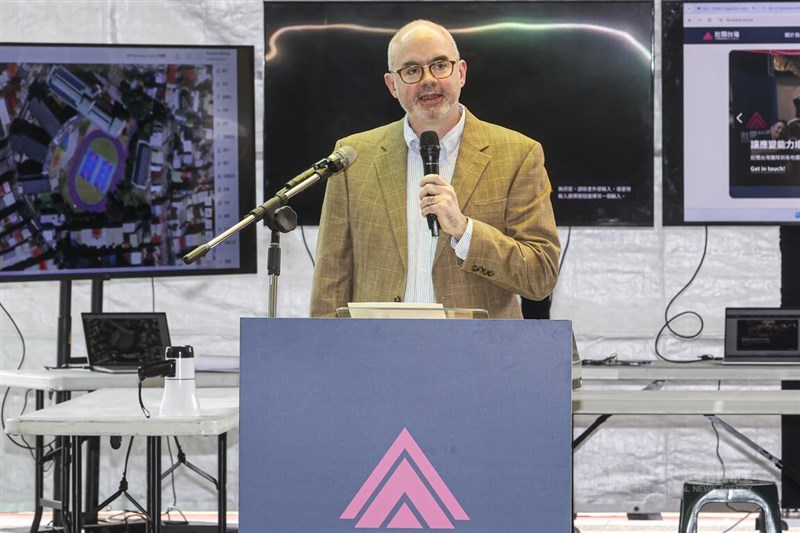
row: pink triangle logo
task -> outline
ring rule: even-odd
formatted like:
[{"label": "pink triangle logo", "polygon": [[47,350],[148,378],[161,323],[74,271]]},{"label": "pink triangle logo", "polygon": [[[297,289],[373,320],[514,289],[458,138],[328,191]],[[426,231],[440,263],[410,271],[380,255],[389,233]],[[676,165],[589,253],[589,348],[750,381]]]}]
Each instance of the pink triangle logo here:
[{"label": "pink triangle logo", "polygon": [[455,529],[451,520],[470,520],[467,515],[422,450],[405,427],[367,479],[339,518],[346,520],[358,519],[355,528],[380,528],[385,524],[385,529]]},{"label": "pink triangle logo", "polygon": [[765,129],[769,125],[757,111],[753,113],[753,114],[747,123],[747,128],[752,130],[753,129]]},{"label": "pink triangle logo", "polygon": [[713,41],[714,39],[714,38],[710,32],[708,32],[703,36],[703,40],[708,41]]}]

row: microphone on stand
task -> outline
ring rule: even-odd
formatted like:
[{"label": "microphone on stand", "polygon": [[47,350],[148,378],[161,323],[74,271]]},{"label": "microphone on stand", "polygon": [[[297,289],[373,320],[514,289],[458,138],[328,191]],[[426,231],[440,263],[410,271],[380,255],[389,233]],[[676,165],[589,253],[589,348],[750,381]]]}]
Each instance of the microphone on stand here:
[{"label": "microphone on stand", "polygon": [[251,215],[255,216],[257,221],[267,216],[267,224],[272,230],[271,219],[278,209],[287,204],[289,200],[309,187],[319,182],[324,182],[331,176],[347,168],[356,160],[357,156],[355,149],[349,146],[343,146],[336,150],[329,156],[320,160],[311,167],[291,180],[269,200],[250,211]]},{"label": "microphone on stand", "polygon": [[277,194],[280,195],[289,191],[298,185],[309,179],[314,179],[314,182],[321,180],[325,180],[332,175],[349,167],[350,164],[356,160],[357,155],[355,149],[349,146],[343,146],[336,150],[329,156],[320,160],[311,167],[288,182]]},{"label": "microphone on stand", "polygon": [[[258,221],[267,216],[267,224],[271,229],[275,229],[276,222],[280,230],[281,224],[276,220],[276,213],[287,204],[290,199],[316,183],[327,180],[330,176],[347,168],[356,160],[357,155],[356,150],[349,146],[342,146],[327,157],[320,160],[311,167],[291,180],[271,198],[259,206],[250,211],[247,217],[221,234],[209,241],[197,247],[183,257],[183,262],[190,265],[199,258],[205,256],[210,250],[229,237],[237,233],[253,222]],[[287,216],[284,220],[294,224],[289,228],[281,229],[284,233],[292,230],[296,224],[296,214],[289,209],[291,215],[293,215],[293,220]]]},{"label": "microphone on stand", "polygon": [[[424,131],[420,137],[420,151],[423,162],[425,175],[432,174],[439,174],[439,156],[440,150],[438,134],[434,131]],[[427,221],[432,237],[437,238],[439,235],[439,223],[435,214],[427,214]]]}]

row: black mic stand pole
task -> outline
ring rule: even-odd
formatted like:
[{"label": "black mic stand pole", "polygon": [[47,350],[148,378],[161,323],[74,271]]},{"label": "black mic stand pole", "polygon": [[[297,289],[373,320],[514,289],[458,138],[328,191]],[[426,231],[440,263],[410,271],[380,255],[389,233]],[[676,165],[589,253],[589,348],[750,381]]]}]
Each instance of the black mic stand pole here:
[{"label": "black mic stand pole", "polygon": [[209,251],[228,238],[244,229],[252,223],[266,217],[266,223],[272,231],[271,243],[268,252],[268,274],[270,278],[270,288],[269,317],[276,317],[278,278],[280,271],[280,247],[279,232],[286,233],[296,228],[297,222],[297,215],[287,204],[290,199],[322,179],[319,174],[315,173],[304,180],[290,188],[279,191],[276,195],[252,210],[246,217],[236,224],[208,242],[197,247],[183,257],[184,264],[189,264],[206,255]]},{"label": "black mic stand pole", "polygon": [[297,224],[297,216],[295,211],[290,206],[284,206],[275,211],[274,217],[267,219],[267,224],[271,230],[271,241],[267,256],[267,270],[269,278],[269,300],[268,317],[273,318],[277,317],[278,278],[280,274],[281,253],[280,246],[280,232],[287,233],[295,229]]},{"label": "black mic stand pole", "polygon": [[275,318],[277,314],[278,278],[280,274],[281,255],[280,242],[280,237],[279,232],[274,229],[271,232],[271,241],[267,255],[267,270],[269,281],[268,318]]}]

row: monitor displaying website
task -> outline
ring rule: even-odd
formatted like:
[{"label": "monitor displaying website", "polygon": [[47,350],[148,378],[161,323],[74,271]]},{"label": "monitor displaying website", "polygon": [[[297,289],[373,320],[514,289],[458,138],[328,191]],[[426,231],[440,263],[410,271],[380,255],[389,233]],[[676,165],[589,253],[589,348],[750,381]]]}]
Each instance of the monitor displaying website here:
[{"label": "monitor displaying website", "polygon": [[[664,81],[665,223],[800,223],[800,2],[684,2],[680,12],[675,2],[666,2],[664,19]],[[670,220],[675,211],[682,212],[683,216]],[[682,92],[673,95],[675,86]],[[669,196],[677,188],[677,196]]]}]

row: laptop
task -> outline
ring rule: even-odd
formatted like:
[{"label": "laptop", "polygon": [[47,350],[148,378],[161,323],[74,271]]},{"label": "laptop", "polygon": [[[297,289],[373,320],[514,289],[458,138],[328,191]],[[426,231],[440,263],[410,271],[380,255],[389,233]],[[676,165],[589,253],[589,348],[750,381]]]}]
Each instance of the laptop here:
[{"label": "laptop", "polygon": [[800,364],[800,308],[725,308],[725,326],[723,362],[737,364]]},{"label": "laptop", "polygon": [[165,349],[170,343],[166,312],[147,312],[145,313],[81,313],[86,343],[88,364],[92,370],[110,373],[136,373],[140,365],[165,358]]}]

